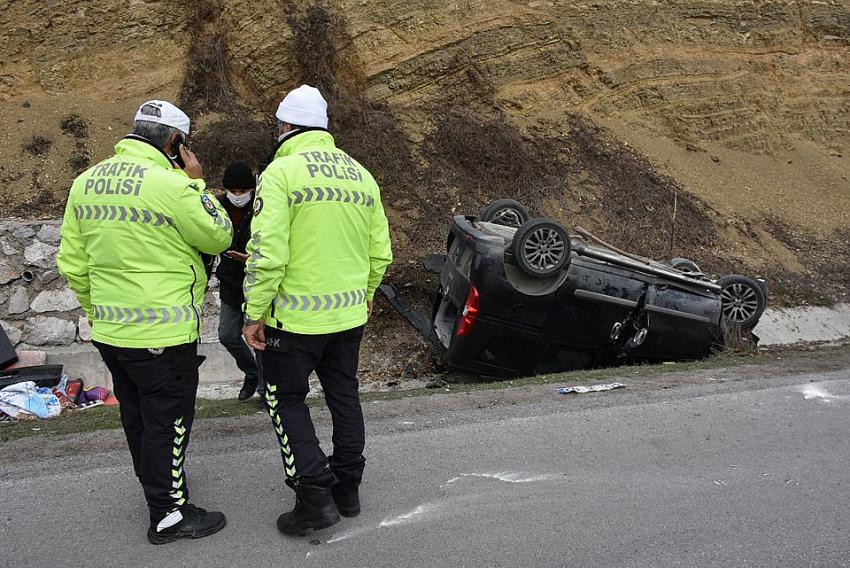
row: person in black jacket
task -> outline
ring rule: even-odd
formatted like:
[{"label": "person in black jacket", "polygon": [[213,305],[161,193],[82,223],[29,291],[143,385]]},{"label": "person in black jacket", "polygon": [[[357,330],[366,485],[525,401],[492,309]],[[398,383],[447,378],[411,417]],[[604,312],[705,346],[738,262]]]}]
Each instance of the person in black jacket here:
[{"label": "person in black jacket", "polygon": [[254,191],[256,186],[256,179],[250,167],[242,162],[236,162],[227,167],[223,179],[223,186],[227,192],[219,198],[234,227],[234,235],[231,247],[220,255],[220,261],[216,269],[216,275],[219,281],[221,305],[218,334],[221,343],[233,357],[238,367],[245,375],[244,382],[238,396],[239,401],[247,401],[255,392],[260,393],[263,387],[259,359],[243,340],[242,331],[244,317],[242,306],[244,301],[243,290],[244,271],[247,258],[245,252],[248,241],[251,235],[250,227],[253,214]]}]

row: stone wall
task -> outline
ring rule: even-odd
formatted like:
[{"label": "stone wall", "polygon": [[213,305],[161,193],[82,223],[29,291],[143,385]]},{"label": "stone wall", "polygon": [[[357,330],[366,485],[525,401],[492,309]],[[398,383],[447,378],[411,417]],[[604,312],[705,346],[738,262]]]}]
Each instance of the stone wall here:
[{"label": "stone wall", "polygon": [[[17,348],[86,345],[91,340],[91,328],[75,297],[57,270],[55,260],[60,240],[59,231],[61,220],[22,221],[8,220],[0,222],[0,324]],[[216,279],[212,278],[205,302],[202,329],[202,342],[216,341],[217,314],[219,305]]]}]

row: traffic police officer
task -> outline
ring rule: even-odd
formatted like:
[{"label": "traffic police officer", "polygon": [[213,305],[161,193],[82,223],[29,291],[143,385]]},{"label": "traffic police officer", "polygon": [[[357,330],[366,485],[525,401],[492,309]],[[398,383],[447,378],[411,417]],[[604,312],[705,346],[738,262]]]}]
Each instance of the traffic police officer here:
[{"label": "traffic police officer", "polygon": [[136,113],[133,132],[116,144],[115,155],[88,169],[77,178],[71,188],[63,220],[57,263],[92,325],[92,340],[110,371],[136,475],[141,482],[150,511],[149,541],[158,545],[184,537],[198,538],[222,530],[227,520],[221,512],[208,512],[189,503],[184,465],[185,451],[193,418],[198,379],[197,344],[206,279],[200,253],[215,255],[231,244],[232,228],[225,211],[205,189],[202,169],[194,155],[184,145],[190,130],[190,120],[181,110],[166,101],[146,101]]},{"label": "traffic police officer", "polygon": [[[317,89],[304,85],[287,94],[276,113],[281,141],[257,188],[245,284],[246,339],[251,347],[263,351],[264,396],[281,448],[287,482],[296,492],[295,509],[278,517],[277,527],[286,534],[301,535],[339,522],[339,515],[356,516],[360,510],[358,490],[364,467],[364,425],[356,378],[360,343],[376,290],[392,258],[388,226],[377,183],[363,166],[335,146],[334,138],[327,130],[327,104]],[[333,453],[328,459],[321,449],[305,401],[309,389],[308,378],[316,370],[333,420]]]}]

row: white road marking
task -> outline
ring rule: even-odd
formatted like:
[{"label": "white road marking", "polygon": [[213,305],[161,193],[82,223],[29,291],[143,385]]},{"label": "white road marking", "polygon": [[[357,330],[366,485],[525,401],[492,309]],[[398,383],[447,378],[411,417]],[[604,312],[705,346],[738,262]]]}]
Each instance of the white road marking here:
[{"label": "white road marking", "polygon": [[418,520],[435,511],[439,508],[439,505],[435,503],[426,503],[416,507],[414,510],[392,518],[388,518],[382,521],[379,525],[379,527],[385,527],[394,526],[411,522]]},{"label": "white road marking", "polygon": [[528,483],[556,479],[558,476],[554,474],[545,474],[531,475],[519,472],[496,472],[494,473],[464,473],[447,481],[446,485],[454,483],[465,477],[489,478],[508,483],[518,484],[519,483]]}]

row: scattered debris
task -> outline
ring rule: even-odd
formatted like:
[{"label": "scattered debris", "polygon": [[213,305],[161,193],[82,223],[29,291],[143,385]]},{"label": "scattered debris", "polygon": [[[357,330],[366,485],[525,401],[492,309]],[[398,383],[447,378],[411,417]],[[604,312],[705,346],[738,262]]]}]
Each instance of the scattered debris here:
[{"label": "scattered debris", "polygon": [[390,302],[392,306],[402,314],[416,329],[421,335],[427,338],[431,336],[432,330],[431,325],[427,317],[423,314],[413,309],[399,298],[393,285],[387,284],[382,284],[379,288],[380,292],[384,294]]},{"label": "scattered debris", "polygon": [[435,378],[426,383],[425,388],[428,389],[435,389],[444,388],[448,386],[448,384],[444,379]]},{"label": "scattered debris", "polygon": [[592,385],[590,386],[583,386],[563,387],[558,389],[559,394],[571,394],[569,393],[582,394],[592,392],[599,392],[613,390],[619,388],[623,388],[627,385],[617,382],[612,383]]}]

